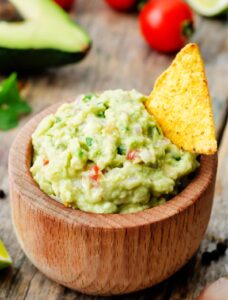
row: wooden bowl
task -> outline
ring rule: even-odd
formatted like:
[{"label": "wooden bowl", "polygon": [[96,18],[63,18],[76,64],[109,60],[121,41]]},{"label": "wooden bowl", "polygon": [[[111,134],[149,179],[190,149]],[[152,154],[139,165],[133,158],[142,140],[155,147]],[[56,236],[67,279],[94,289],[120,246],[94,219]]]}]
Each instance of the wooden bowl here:
[{"label": "wooden bowl", "polygon": [[49,278],[63,285],[87,294],[98,295],[110,295],[127,293],[153,286],[170,276],[184,265],[196,251],[204,235],[210,217],[215,183],[217,162],[217,155],[200,157],[201,165],[192,181],[181,193],[163,205],[140,212],[129,214],[99,214],[89,213],[65,207],[42,192],[34,181],[29,170],[31,163],[32,152],[31,135],[42,118],[48,114],[56,111],[59,104],[50,107],[32,119],[19,133],[14,142],[10,152],[9,163],[9,169],[12,219],[18,240],[23,250],[34,265]]}]

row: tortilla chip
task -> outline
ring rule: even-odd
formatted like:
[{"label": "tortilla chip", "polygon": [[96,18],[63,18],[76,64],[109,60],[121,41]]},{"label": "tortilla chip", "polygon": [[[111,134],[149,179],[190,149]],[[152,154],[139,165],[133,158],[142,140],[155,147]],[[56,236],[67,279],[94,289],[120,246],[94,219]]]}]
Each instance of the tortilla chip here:
[{"label": "tortilla chip", "polygon": [[211,102],[208,89],[207,80],[205,74],[203,62],[197,44],[188,44],[179,52],[171,65],[157,80],[153,90],[146,103],[147,108],[155,117],[166,137],[179,147],[190,152],[201,154],[212,154],[216,152],[217,147]]}]

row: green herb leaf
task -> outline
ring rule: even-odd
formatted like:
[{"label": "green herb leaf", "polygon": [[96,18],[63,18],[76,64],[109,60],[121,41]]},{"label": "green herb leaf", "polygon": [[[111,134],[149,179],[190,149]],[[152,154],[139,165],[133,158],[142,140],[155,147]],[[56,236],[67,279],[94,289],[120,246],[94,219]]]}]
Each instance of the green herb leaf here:
[{"label": "green herb leaf", "polygon": [[9,112],[6,113],[5,111],[0,109],[0,129],[3,130],[7,130],[16,127],[18,124],[17,116],[13,111]]},{"label": "green herb leaf", "polygon": [[22,98],[21,98],[17,85],[17,76],[14,72],[6,79],[1,83],[0,88],[0,129],[3,130],[8,130],[17,126],[18,124],[18,120],[21,114],[26,114],[31,112],[31,108],[27,102]]},{"label": "green herb leaf", "polygon": [[90,137],[86,137],[86,143],[89,147],[90,146],[93,144],[93,139]]},{"label": "green herb leaf", "polygon": [[94,93],[87,93],[89,94],[85,94],[82,100],[85,102],[87,102],[91,100],[92,98],[96,96],[96,94]]},{"label": "green herb leaf", "polygon": [[148,136],[151,138],[157,138],[160,134],[159,129],[155,126],[149,126],[148,129]]},{"label": "green herb leaf", "polygon": [[126,147],[123,145],[119,145],[117,148],[117,153],[121,155],[125,155],[126,153]]},{"label": "green herb leaf", "polygon": [[105,118],[105,112],[103,111],[101,111],[97,113],[97,116],[100,118]]},{"label": "green herb leaf", "polygon": [[80,159],[81,158],[82,158],[84,154],[84,152],[81,148],[78,153]]},{"label": "green herb leaf", "polygon": [[55,118],[56,123],[61,122],[61,118],[57,116]]}]

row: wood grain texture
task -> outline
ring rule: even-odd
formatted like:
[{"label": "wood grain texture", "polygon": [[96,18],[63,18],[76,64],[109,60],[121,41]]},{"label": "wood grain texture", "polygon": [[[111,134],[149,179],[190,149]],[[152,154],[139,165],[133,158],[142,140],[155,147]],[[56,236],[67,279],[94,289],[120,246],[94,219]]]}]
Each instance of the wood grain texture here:
[{"label": "wood grain texture", "polygon": [[[74,65],[38,74],[21,76],[20,78],[24,85],[22,93],[29,101],[33,108],[33,114],[58,101],[66,101],[74,98],[78,93],[111,88],[121,88],[126,89],[135,88],[144,93],[149,93],[157,76],[169,65],[173,57],[160,54],[148,49],[141,37],[138,28],[137,16],[118,13],[111,10],[105,5],[104,1],[97,0],[89,1],[78,0],[72,15],[80,24],[86,28],[93,38],[93,47],[88,57],[78,65]],[[220,163],[213,211],[211,221],[204,240],[195,258],[183,269],[174,276],[155,287],[139,292],[110,299],[139,300],[169,300],[195,300],[200,290],[207,284],[227,274],[228,255],[207,267],[203,267],[200,262],[202,251],[214,249],[216,241],[227,236],[228,218],[226,217],[228,208],[227,171],[227,151],[221,151]],[[4,201],[0,201],[0,237],[6,245],[13,259],[13,268],[0,273],[0,300],[41,300],[45,299],[52,300],[89,300],[94,299],[104,300],[104,297],[92,297],[80,294],[63,287],[46,278],[26,259],[17,241],[13,231],[10,217],[9,196]],[[227,79],[228,73],[228,50],[226,21],[197,18],[197,30],[191,41],[199,44],[204,61],[213,103],[216,125],[217,135],[220,136],[226,114],[228,91]],[[0,132],[0,187],[8,193],[8,185],[7,164],[9,148],[19,129],[15,129],[5,133]],[[20,123],[21,126],[29,120],[32,115],[23,118]],[[222,139],[228,141],[227,135]]]},{"label": "wood grain texture", "polygon": [[35,117],[20,131],[11,148],[9,159],[9,171],[12,217],[15,231],[21,247],[35,266],[47,276],[63,285],[87,294],[98,295],[110,295],[127,293],[153,286],[170,276],[184,265],[196,251],[205,233],[210,216],[213,197],[217,165],[217,156],[201,156],[201,165],[194,178],[184,190],[175,197],[163,205],[136,214],[93,214],[67,208],[49,197],[38,188],[31,175],[30,170],[32,153],[31,140],[31,135],[43,117],[54,112],[59,105],[54,105]]},{"label": "wood grain texture", "polygon": [[216,243],[222,239],[228,238],[228,230],[227,232],[228,224],[228,200],[227,202],[228,190],[227,180],[228,176],[228,122],[227,124],[223,136],[222,142],[218,153],[219,159],[217,178],[215,190],[215,197],[213,207],[212,214],[206,234],[205,238],[201,244],[200,250],[198,252],[195,260],[192,264],[190,270],[172,278],[174,285],[169,300],[176,300],[182,299],[191,300],[195,300],[204,287],[217,280],[221,277],[228,276],[228,255],[221,257],[218,262],[214,262],[209,266],[202,266],[201,261],[201,256],[204,251],[213,251],[216,247]]}]

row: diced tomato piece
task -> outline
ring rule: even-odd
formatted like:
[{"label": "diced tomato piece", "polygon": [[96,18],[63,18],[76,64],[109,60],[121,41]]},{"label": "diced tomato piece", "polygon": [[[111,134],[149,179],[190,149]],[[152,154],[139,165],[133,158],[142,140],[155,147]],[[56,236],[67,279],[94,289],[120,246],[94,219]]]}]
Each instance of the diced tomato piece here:
[{"label": "diced tomato piece", "polygon": [[48,165],[49,164],[49,160],[48,159],[44,159],[43,161],[43,165]]},{"label": "diced tomato piece", "polygon": [[137,151],[135,150],[129,150],[127,155],[127,159],[129,160],[133,160],[138,157]]},{"label": "diced tomato piece", "polygon": [[91,171],[90,178],[96,181],[98,181],[99,177],[100,171],[99,167],[97,165],[93,165],[95,166],[92,166]]}]

